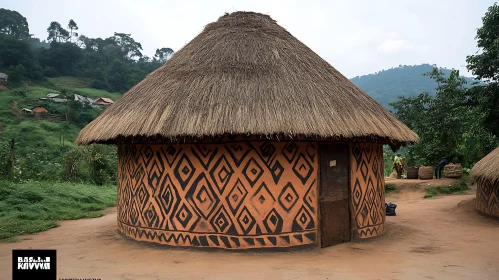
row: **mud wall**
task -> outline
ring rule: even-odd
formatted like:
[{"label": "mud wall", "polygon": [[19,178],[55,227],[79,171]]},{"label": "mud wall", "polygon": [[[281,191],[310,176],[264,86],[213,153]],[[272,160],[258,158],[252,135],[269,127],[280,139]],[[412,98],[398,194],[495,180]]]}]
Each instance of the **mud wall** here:
[{"label": "mud wall", "polygon": [[477,188],[476,195],[476,209],[482,213],[499,217],[499,180],[494,183],[492,181],[484,179],[480,179],[476,181]]},{"label": "mud wall", "polygon": [[136,240],[153,242],[175,246],[214,247],[230,249],[240,249],[274,247],[289,247],[316,243],[317,217],[317,177],[318,159],[316,142],[307,142],[236,141],[238,142],[218,144],[120,144],[118,152],[118,175],[119,179],[118,198],[118,228],[125,235]]},{"label": "mud wall", "polygon": [[382,145],[378,144],[363,143],[350,144],[351,174],[350,180],[351,184],[352,222],[352,229],[354,234],[354,238],[368,238],[377,236],[382,234],[386,231],[385,222],[386,211],[385,206],[384,175],[384,166]]}]

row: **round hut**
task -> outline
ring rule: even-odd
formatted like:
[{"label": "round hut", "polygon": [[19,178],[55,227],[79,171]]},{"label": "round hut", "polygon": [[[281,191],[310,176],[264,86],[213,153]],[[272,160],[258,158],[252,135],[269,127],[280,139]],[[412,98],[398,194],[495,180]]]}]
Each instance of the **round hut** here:
[{"label": "round hut", "polygon": [[476,209],[482,213],[499,217],[499,146],[496,149],[476,163],[474,167],[472,168],[471,173],[472,178],[477,187],[476,194]]},{"label": "round hut", "polygon": [[235,12],[221,17],[215,22],[207,25],[201,33],[176,53],[163,65],[131,89],[80,132],[77,144],[101,143],[116,144],[118,149],[118,230],[132,239],[175,246],[210,247],[230,249],[273,248],[301,246],[328,246],[361,238],[375,237],[385,232],[384,177],[382,144],[388,144],[395,148],[418,140],[417,135],[324,60],[266,15],[249,12]]}]

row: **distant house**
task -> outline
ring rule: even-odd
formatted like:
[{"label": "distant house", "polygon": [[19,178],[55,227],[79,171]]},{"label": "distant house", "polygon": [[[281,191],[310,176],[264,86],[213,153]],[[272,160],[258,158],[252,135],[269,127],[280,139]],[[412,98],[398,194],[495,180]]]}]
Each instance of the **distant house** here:
[{"label": "distant house", "polygon": [[95,100],[88,98],[88,97],[76,94],[74,96],[74,100],[77,101],[81,102],[82,103],[86,103],[90,104],[95,103]]},{"label": "distant house", "polygon": [[48,113],[48,110],[45,108],[41,106],[35,106],[32,108],[32,112],[35,114],[43,114]]},{"label": "distant house", "polygon": [[52,99],[53,98],[55,98],[61,95],[57,93],[49,93],[48,95],[47,93],[47,98]]},{"label": "distant house", "polygon": [[33,114],[33,110],[25,108],[23,108],[22,111],[23,113],[28,114]]},{"label": "distant house", "polygon": [[95,108],[95,107],[99,107],[98,106],[95,102],[96,101],[92,99],[85,96],[80,95],[76,94],[74,94],[74,101],[79,102],[83,104],[85,104]]},{"label": "distant house", "polygon": [[104,105],[106,106],[110,105],[114,103],[114,101],[109,98],[104,98],[103,97],[96,99],[95,102],[96,103],[100,105]]},{"label": "distant house", "polygon": [[40,100],[47,100],[49,98],[40,98]]},{"label": "distant house", "polygon": [[67,102],[67,99],[61,98],[51,98],[52,101],[58,103],[63,103]]},{"label": "distant house", "polygon": [[8,75],[4,73],[0,73],[0,83],[6,83],[8,79]]}]

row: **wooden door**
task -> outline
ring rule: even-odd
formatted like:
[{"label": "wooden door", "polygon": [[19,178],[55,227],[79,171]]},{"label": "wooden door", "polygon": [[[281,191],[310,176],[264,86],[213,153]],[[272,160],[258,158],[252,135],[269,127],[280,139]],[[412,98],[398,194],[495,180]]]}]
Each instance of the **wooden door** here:
[{"label": "wooden door", "polygon": [[341,243],[348,242],[351,240],[351,230],[349,203],[349,152],[347,144],[322,144],[320,147],[320,193],[319,197],[320,217],[320,225],[321,247],[326,247]]}]

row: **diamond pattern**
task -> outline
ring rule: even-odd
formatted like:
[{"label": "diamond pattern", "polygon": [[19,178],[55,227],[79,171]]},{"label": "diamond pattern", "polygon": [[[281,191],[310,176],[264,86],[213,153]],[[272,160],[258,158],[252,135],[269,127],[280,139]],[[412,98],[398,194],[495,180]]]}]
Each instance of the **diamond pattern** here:
[{"label": "diamond pattern", "polygon": [[365,161],[362,161],[360,168],[361,174],[364,182],[368,181],[367,180],[368,173],[369,171],[367,165]]},{"label": "diamond pattern", "polygon": [[351,150],[352,182],[353,182],[352,191],[353,210],[355,221],[355,234],[361,238],[366,238],[382,234],[385,230],[384,224],[385,220],[385,211],[384,182],[382,176],[383,160],[382,147],[381,145],[366,143],[357,143],[352,146]]},{"label": "diamond pattern", "polygon": [[266,229],[268,233],[273,233],[280,232],[282,231],[283,223],[283,219],[275,209],[272,209],[266,217],[264,221],[264,224]]},{"label": "diamond pattern", "polygon": [[190,180],[194,174],[196,169],[189,158],[184,154],[181,158],[176,167],[174,171],[175,176],[179,182],[183,190],[185,190]]},{"label": "diamond pattern", "polygon": [[283,156],[285,157],[288,162],[288,163],[292,163],[294,158],[296,155],[298,151],[298,148],[294,142],[288,142],[282,151]]},{"label": "diamond pattern", "polygon": [[168,174],[160,185],[161,186],[155,190],[154,196],[156,201],[159,206],[163,216],[169,216],[173,210],[173,206],[176,205],[180,198],[179,197],[177,191],[177,187],[173,185],[171,179]]},{"label": "diamond pattern", "polygon": [[217,232],[222,233],[226,233],[232,225],[232,221],[231,221],[230,217],[224,207],[222,206],[219,210],[214,216],[211,222],[212,226],[213,224],[217,231]]},{"label": "diamond pattern", "polygon": [[300,153],[293,167],[293,170],[296,175],[301,181],[304,185],[305,184],[312,174],[313,170],[313,166],[311,164],[302,153]]},{"label": "diamond pattern", "polygon": [[275,200],[275,199],[265,183],[262,183],[251,199],[251,203],[255,209],[255,211],[262,215],[266,214],[265,208],[266,209],[271,209],[274,204]]},{"label": "diamond pattern", "polygon": [[305,207],[302,207],[299,211],[297,215],[295,217],[293,223],[293,231],[297,231],[311,229],[315,227],[314,220],[311,215]]},{"label": "diamond pattern", "polygon": [[225,248],[236,248],[248,246],[259,247],[283,247],[315,243],[315,208],[317,203],[316,158],[316,148],[312,142],[299,142],[243,141],[231,143],[209,143],[201,138],[197,144],[120,144],[118,151],[119,161],[118,218],[121,230],[127,230],[126,236],[173,245],[188,246],[213,246]]},{"label": "diamond pattern", "polygon": [[240,214],[237,218],[238,223],[242,229],[244,234],[246,235],[247,234],[251,231],[254,226],[256,222],[255,218],[253,217],[247,207],[244,207]]},{"label": "diamond pattern", "polygon": [[215,185],[218,189],[219,193],[222,194],[231,178],[234,171],[231,166],[228,162],[225,156],[223,156],[219,158],[219,159],[211,170],[210,173],[211,178],[215,184]]},{"label": "diamond pattern", "polygon": [[192,230],[199,219],[199,217],[195,212],[190,209],[186,203],[181,202],[179,207],[174,217],[172,222],[176,229],[181,230]]},{"label": "diamond pattern", "polygon": [[270,161],[276,150],[272,143],[268,141],[265,141],[259,148],[260,154],[267,164]]},{"label": "diamond pattern", "polygon": [[211,185],[203,172],[198,177],[193,183],[186,195],[186,199],[188,200],[190,204],[194,206],[202,216],[206,219],[210,216],[212,212],[217,206],[219,202],[218,194],[216,195]]},{"label": "diamond pattern", "polygon": [[477,188],[477,192],[476,199],[477,199],[476,206],[477,210],[485,214],[491,215],[499,217],[499,181],[492,182],[489,180],[481,178],[481,179],[477,180],[476,184]]},{"label": "diamond pattern", "polygon": [[148,227],[157,227],[161,221],[159,220],[162,219],[162,216],[159,216],[155,207],[151,202],[145,212],[143,212],[145,222],[146,222]]},{"label": "diamond pattern", "polygon": [[289,212],[299,199],[299,195],[298,194],[291,183],[292,182],[288,182],[280,194],[278,200],[283,209]]},{"label": "diamond pattern", "polygon": [[240,180],[238,179],[235,185],[234,185],[226,198],[226,200],[233,215],[235,215],[238,210],[238,209],[245,199],[248,193],[248,192]]},{"label": "diamond pattern", "polygon": [[139,207],[144,208],[149,199],[150,196],[148,191],[147,188],[144,183],[141,183],[138,187],[135,192],[135,197],[138,203]]},{"label": "diamond pattern", "polygon": [[359,206],[362,200],[362,188],[358,179],[357,177],[354,184],[353,193],[353,198],[354,206]]},{"label": "diamond pattern", "polygon": [[252,188],[264,173],[263,169],[254,158],[251,158],[246,165],[243,170],[243,174],[246,179],[250,185]]},{"label": "diamond pattern", "polygon": [[281,165],[279,161],[275,161],[275,162],[270,171],[271,174],[275,184],[277,184],[279,181],[284,171],[284,167]]}]

